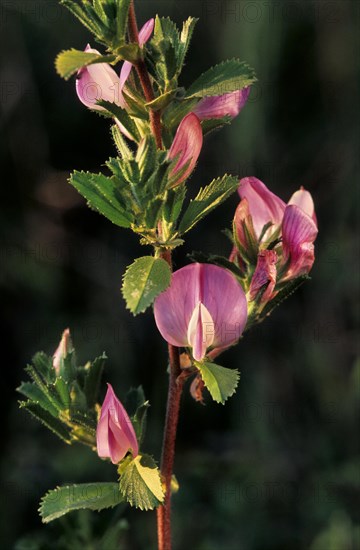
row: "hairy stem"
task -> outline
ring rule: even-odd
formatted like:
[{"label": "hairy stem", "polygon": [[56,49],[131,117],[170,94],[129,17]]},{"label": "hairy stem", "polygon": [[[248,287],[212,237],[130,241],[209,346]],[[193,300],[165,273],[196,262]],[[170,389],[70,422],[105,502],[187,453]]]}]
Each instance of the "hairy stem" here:
[{"label": "hairy stem", "polygon": [[[144,60],[140,59],[135,65],[136,70],[139,77],[146,101],[149,103],[155,99],[155,97],[152,85]],[[162,139],[161,116],[160,111],[156,111],[150,110],[150,123],[152,132],[155,138],[156,144],[158,149],[162,149]],[[134,5],[134,1],[132,1],[129,10],[129,37],[132,43],[139,43],[139,36],[137,23]]]},{"label": "hairy stem", "polygon": [[165,499],[163,505],[157,509],[158,541],[158,550],[171,550],[171,485],[175,453],[175,445],[181,398],[182,391],[185,378],[181,376],[179,353],[178,348],[169,344],[169,358],[170,368],[168,397],[163,442],[161,462],[161,473],[165,488]]}]

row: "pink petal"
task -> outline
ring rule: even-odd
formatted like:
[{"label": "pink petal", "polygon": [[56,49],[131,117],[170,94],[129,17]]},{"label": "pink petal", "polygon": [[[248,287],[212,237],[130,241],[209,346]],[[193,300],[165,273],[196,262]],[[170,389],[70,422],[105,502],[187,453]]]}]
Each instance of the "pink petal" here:
[{"label": "pink petal", "polygon": [[288,205],[286,208],[282,225],[282,233],[284,262],[290,262],[286,276],[287,279],[300,276],[309,272],[314,262],[314,249],[313,242],[315,241],[318,231],[317,227],[313,219],[309,216],[299,207],[295,205]]},{"label": "pink petal", "polygon": [[254,177],[245,177],[240,182],[239,191],[240,197],[248,199],[250,213],[252,217],[253,224],[257,237],[259,238],[265,225],[272,221],[273,226],[266,234],[266,239],[270,237],[281,223],[285,209],[285,203],[265,186],[261,181]]},{"label": "pink petal", "polygon": [[215,332],[213,344],[214,347],[221,347],[228,346],[236,342],[240,337],[245,327],[247,319],[247,303],[244,291],[235,277],[228,270],[214,265],[204,264],[199,264],[201,288],[201,301],[207,308],[215,324]]},{"label": "pink petal", "polygon": [[193,112],[184,117],[179,126],[167,157],[171,160],[178,157],[177,163],[171,174],[172,177],[188,163],[188,166],[184,173],[175,181],[174,185],[180,184],[182,182],[187,179],[194,169],[201,151],[203,142],[203,137],[201,125],[199,119]]},{"label": "pink petal", "polygon": [[146,22],[143,26],[139,32],[139,42],[140,46],[143,46],[150,38],[154,29],[155,22],[154,18],[152,18]]},{"label": "pink petal", "polygon": [[258,258],[257,265],[253,276],[251,282],[249,293],[250,300],[254,300],[263,287],[267,284],[267,287],[261,298],[261,302],[266,302],[270,300],[272,296],[276,282],[277,268],[276,270],[277,254],[274,250],[264,250],[259,253]]},{"label": "pink petal", "polygon": [[198,103],[193,112],[198,116],[200,120],[213,119],[222,118],[226,116],[230,116],[234,118],[238,115],[244,106],[250,94],[250,87],[243,88],[245,89],[213,97],[207,97],[203,99]]},{"label": "pink petal", "polygon": [[101,410],[100,417],[97,428],[97,452],[100,457],[109,457],[115,465],[126,455],[130,449],[135,457],[138,455],[138,444],[135,432],[130,419],[127,414],[123,406],[116,396],[111,385],[108,383],[108,388]]},{"label": "pink petal", "polygon": [[103,414],[100,418],[98,422],[96,434],[97,436],[97,451],[98,455],[102,458],[106,458],[110,457],[109,438],[108,414]]},{"label": "pink petal", "polygon": [[117,420],[110,410],[108,413],[108,427],[109,449],[109,454],[112,462],[115,464],[119,463],[125,456],[129,449],[129,443],[125,437],[123,432]]},{"label": "pink petal", "polygon": [[[120,88],[120,80],[116,73],[108,63],[100,63],[98,64],[90,65],[79,70],[76,81],[76,91],[81,102],[90,109],[101,111],[104,109],[95,103],[100,100],[110,101],[122,107],[124,106]],[[87,52],[100,54],[97,50],[93,49],[88,45],[85,50]]]},{"label": "pink petal", "polygon": [[314,204],[311,194],[303,188],[301,189],[295,192],[290,199],[288,203],[290,205],[296,205],[302,209],[307,215],[311,217],[316,225],[317,223]]},{"label": "pink petal", "polygon": [[[197,263],[185,267],[175,272],[169,289],[160,295],[155,301],[154,308],[155,320],[158,328],[164,339],[173,345],[180,347],[194,345],[194,334],[198,336],[198,325],[195,331],[189,329],[190,323],[194,324],[194,309],[199,306],[199,301],[206,309],[200,310],[206,323],[210,323],[210,318],[215,326],[212,345],[217,346],[224,346],[232,344],[238,340],[245,326],[247,318],[247,303],[243,289],[234,276],[227,270],[217,266]],[[203,333],[209,337],[208,330],[210,324],[202,327]],[[199,356],[201,352],[198,346],[195,353]],[[193,341],[189,343],[189,337]],[[208,312],[210,317],[206,317]]]},{"label": "pink petal", "polygon": [[154,305],[154,314],[156,324],[161,334],[166,341],[175,346],[182,347],[188,345],[188,327],[195,307],[199,300],[196,300],[195,286],[197,283],[197,278],[192,265],[183,268],[173,273],[170,287],[156,298]]},{"label": "pink petal", "polygon": [[214,322],[207,308],[200,302],[195,307],[189,323],[187,336],[189,344],[193,351],[193,356],[195,360],[200,361],[205,356],[207,348],[212,345],[214,338],[214,328],[215,330]]},{"label": "pink petal", "polygon": [[126,82],[131,72],[133,65],[128,61],[124,61],[120,73],[120,92],[122,99],[123,97],[122,92]]}]

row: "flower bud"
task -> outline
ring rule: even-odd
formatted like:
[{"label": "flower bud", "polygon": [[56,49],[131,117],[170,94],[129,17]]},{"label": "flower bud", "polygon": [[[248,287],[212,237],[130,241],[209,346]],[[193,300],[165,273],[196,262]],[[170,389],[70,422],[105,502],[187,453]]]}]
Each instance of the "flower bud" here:
[{"label": "flower bud", "polygon": [[198,103],[193,111],[198,117],[201,120],[223,118],[227,116],[234,118],[239,115],[240,112],[244,106],[250,94],[250,87],[247,87],[240,90],[218,96],[206,97]]},{"label": "flower bud", "polygon": [[118,464],[130,450],[134,458],[139,453],[138,444],[134,428],[128,415],[125,409],[115,394],[111,385],[108,383],[108,389],[102,406],[96,434],[97,440],[97,449],[98,455],[102,458],[110,458],[113,464]]},{"label": "flower bud", "polygon": [[61,364],[68,354],[73,348],[70,333],[70,329],[68,328],[63,331],[61,340],[53,356],[53,366],[55,370],[57,375],[61,374],[60,373]]},{"label": "flower bud", "polygon": [[184,117],[179,126],[168,154],[168,159],[172,160],[177,158],[177,162],[170,175],[172,180],[171,185],[173,187],[181,183],[187,179],[193,171],[201,151],[203,142],[203,135],[201,125],[198,117],[195,114],[191,113]]}]

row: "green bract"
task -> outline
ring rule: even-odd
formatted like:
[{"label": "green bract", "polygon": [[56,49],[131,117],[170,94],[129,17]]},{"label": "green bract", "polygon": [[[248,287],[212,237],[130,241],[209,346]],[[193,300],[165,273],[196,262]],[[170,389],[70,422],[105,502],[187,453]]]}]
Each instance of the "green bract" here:
[{"label": "green bract", "polygon": [[240,378],[240,374],[237,370],[225,368],[214,363],[206,362],[201,363],[196,363],[201,375],[201,377],[213,400],[219,403],[224,404],[226,400],[234,394]]},{"label": "green bract", "polygon": [[130,505],[143,510],[151,510],[159,506],[164,501],[164,494],[160,477],[160,473],[153,458],[148,455],[139,455],[133,459],[125,459],[123,464],[119,466],[120,480],[120,492]]}]

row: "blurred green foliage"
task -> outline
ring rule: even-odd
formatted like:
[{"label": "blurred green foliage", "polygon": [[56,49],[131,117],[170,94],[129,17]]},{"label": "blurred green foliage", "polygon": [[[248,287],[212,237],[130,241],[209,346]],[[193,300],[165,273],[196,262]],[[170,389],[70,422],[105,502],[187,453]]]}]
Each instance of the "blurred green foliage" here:
[{"label": "blurred green foliage", "polygon": [[[356,550],[359,546],[359,387],[360,365],[356,358],[355,327],[358,320],[358,261],[356,232],[359,125],[357,48],[360,4],[355,0],[315,1],[179,1],[136,1],[140,24],[157,12],[181,22],[190,15],[200,18],[187,64],[186,85],[209,66],[236,55],[255,67],[260,82],[253,87],[248,104],[233,125],[209,137],[190,185],[196,193],[200,186],[225,172],[246,176],[256,175],[285,200],[302,184],[315,198],[320,230],[316,245],[317,257],[311,280],[222,359],[222,364],[241,370],[238,393],[223,407],[208,400],[206,408],[194,402],[186,391],[180,420],[176,468],[181,491],[174,497],[175,549],[181,550],[189,543],[195,550]],[[23,368],[37,350],[53,353],[64,327],[70,326],[81,361],[106,351],[110,361],[105,376],[123,399],[129,386],[142,383],[150,402],[147,450],[159,457],[166,395],[166,351],[149,312],[134,319],[127,313],[120,291],[122,273],[133,258],[146,254],[129,232],[118,230],[91,210],[66,182],[70,170],[98,170],[111,153],[111,138],[107,122],[88,111],[76,98],[74,82],[65,83],[55,74],[54,61],[57,52],[72,46],[82,50],[89,40],[87,32],[54,0],[0,0],[1,51],[6,53],[1,62],[1,221],[1,333],[3,338],[1,472],[0,538],[2,548],[44,548],[55,539],[61,548],[78,549],[79,540],[66,538],[66,521],[90,530],[85,513],[53,526],[42,526],[37,513],[38,500],[46,490],[64,482],[113,481],[114,471],[84,447],[67,447],[18,409],[15,389],[24,377]],[[230,224],[236,204],[235,196],[190,234],[186,245],[176,253],[175,266],[181,268],[192,249],[223,254],[228,244],[221,230]],[[105,550],[155,548],[155,516],[128,510],[124,515],[129,524],[128,530],[119,529],[117,546],[107,541]],[[110,517],[106,512],[92,516],[98,546]],[[80,545],[87,550],[96,546],[93,537],[81,534]]]}]

